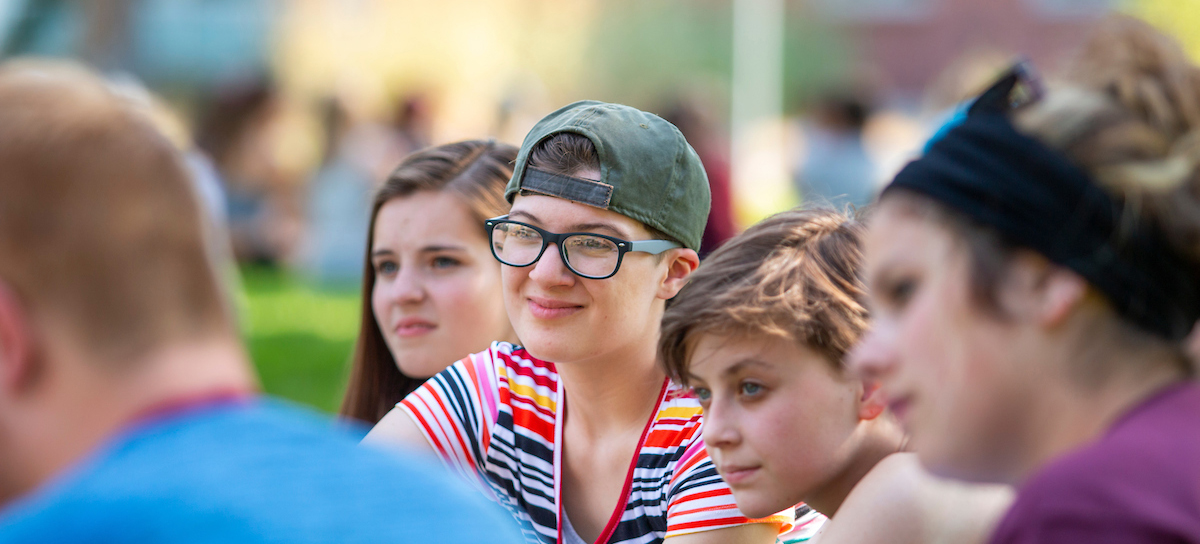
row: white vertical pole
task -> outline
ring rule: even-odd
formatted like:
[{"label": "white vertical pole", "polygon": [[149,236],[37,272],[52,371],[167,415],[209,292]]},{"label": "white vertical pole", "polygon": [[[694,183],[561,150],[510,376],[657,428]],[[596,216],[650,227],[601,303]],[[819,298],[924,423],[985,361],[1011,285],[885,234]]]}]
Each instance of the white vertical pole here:
[{"label": "white vertical pole", "polygon": [[784,146],[783,105],[783,63],[785,16],[784,0],[733,0],[733,76],[731,98],[731,148],[732,177],[738,215],[743,222],[754,221],[787,205],[790,198],[788,168]]}]

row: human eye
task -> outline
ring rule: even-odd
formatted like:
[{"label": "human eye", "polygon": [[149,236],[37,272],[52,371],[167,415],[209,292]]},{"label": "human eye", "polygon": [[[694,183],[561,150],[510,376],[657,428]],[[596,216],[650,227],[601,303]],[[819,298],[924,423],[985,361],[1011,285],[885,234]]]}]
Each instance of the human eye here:
[{"label": "human eye", "polygon": [[608,254],[616,249],[614,243],[607,239],[594,236],[576,236],[569,239],[573,249],[581,251],[591,256]]},{"label": "human eye", "polygon": [[746,381],[740,383],[738,387],[740,395],[744,397],[755,397],[759,396],[765,392],[764,387],[760,384],[753,382]]},{"label": "human eye", "polygon": [[375,271],[378,276],[389,276],[395,274],[399,269],[399,265],[395,261],[389,260],[383,260],[375,262]]},{"label": "human eye", "polygon": [[534,239],[540,236],[534,229],[522,225],[510,224],[507,232],[509,236],[522,241]]},{"label": "human eye", "polygon": [[691,390],[693,394],[701,404],[703,406],[707,405],[711,400],[712,394],[710,390],[706,388],[702,387],[698,387],[694,386]]},{"label": "human eye", "polygon": [[885,288],[885,294],[894,307],[900,308],[904,306],[911,300],[917,289],[918,283],[915,279],[903,278],[892,282]]},{"label": "human eye", "polygon": [[457,267],[463,265],[462,261],[456,258],[448,256],[435,256],[431,262],[431,267],[434,269],[448,269]]}]

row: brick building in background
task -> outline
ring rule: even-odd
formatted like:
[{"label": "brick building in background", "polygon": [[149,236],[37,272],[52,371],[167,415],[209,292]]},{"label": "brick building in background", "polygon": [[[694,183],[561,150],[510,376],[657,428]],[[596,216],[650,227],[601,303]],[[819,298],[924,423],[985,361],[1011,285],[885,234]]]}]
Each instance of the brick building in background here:
[{"label": "brick building in background", "polygon": [[1005,63],[1018,55],[1026,56],[1045,72],[1084,37],[1090,24],[1113,8],[1116,0],[809,0],[811,7],[831,24],[843,28],[856,46],[858,59],[874,85],[887,90],[890,99],[914,105],[918,102],[944,102],[956,100],[960,82],[951,80],[958,78],[970,79],[971,64]]}]

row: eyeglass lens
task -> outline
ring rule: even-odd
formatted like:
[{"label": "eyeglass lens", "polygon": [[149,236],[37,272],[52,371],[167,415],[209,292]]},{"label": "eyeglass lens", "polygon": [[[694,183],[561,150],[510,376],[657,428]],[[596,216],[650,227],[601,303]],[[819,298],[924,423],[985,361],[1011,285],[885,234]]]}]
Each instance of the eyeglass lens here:
[{"label": "eyeglass lens", "polygon": [[[579,275],[600,277],[612,274],[617,267],[620,253],[615,242],[603,237],[578,234],[567,237],[563,242],[562,253],[566,255],[567,265]],[[538,259],[544,243],[543,237],[537,230],[515,223],[501,223],[496,225],[492,231],[492,243],[495,254],[500,261],[511,266],[528,266]]]}]

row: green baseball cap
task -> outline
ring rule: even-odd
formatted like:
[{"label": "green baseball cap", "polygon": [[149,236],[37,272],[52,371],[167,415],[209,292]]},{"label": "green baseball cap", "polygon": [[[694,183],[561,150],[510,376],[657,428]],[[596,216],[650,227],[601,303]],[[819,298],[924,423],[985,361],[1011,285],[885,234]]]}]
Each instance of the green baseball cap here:
[{"label": "green baseball cap", "polygon": [[[538,122],[525,138],[517,157],[513,174],[504,193],[510,203],[520,191],[553,196],[613,211],[641,222],[678,240],[687,247],[698,251],[710,208],[711,198],[706,172],[697,154],[675,126],[658,116],[623,105],[591,101],[578,101],[553,112]],[[594,145],[600,161],[600,181],[595,181],[553,174],[526,167],[531,150],[551,137],[564,131],[587,137]]]}]

